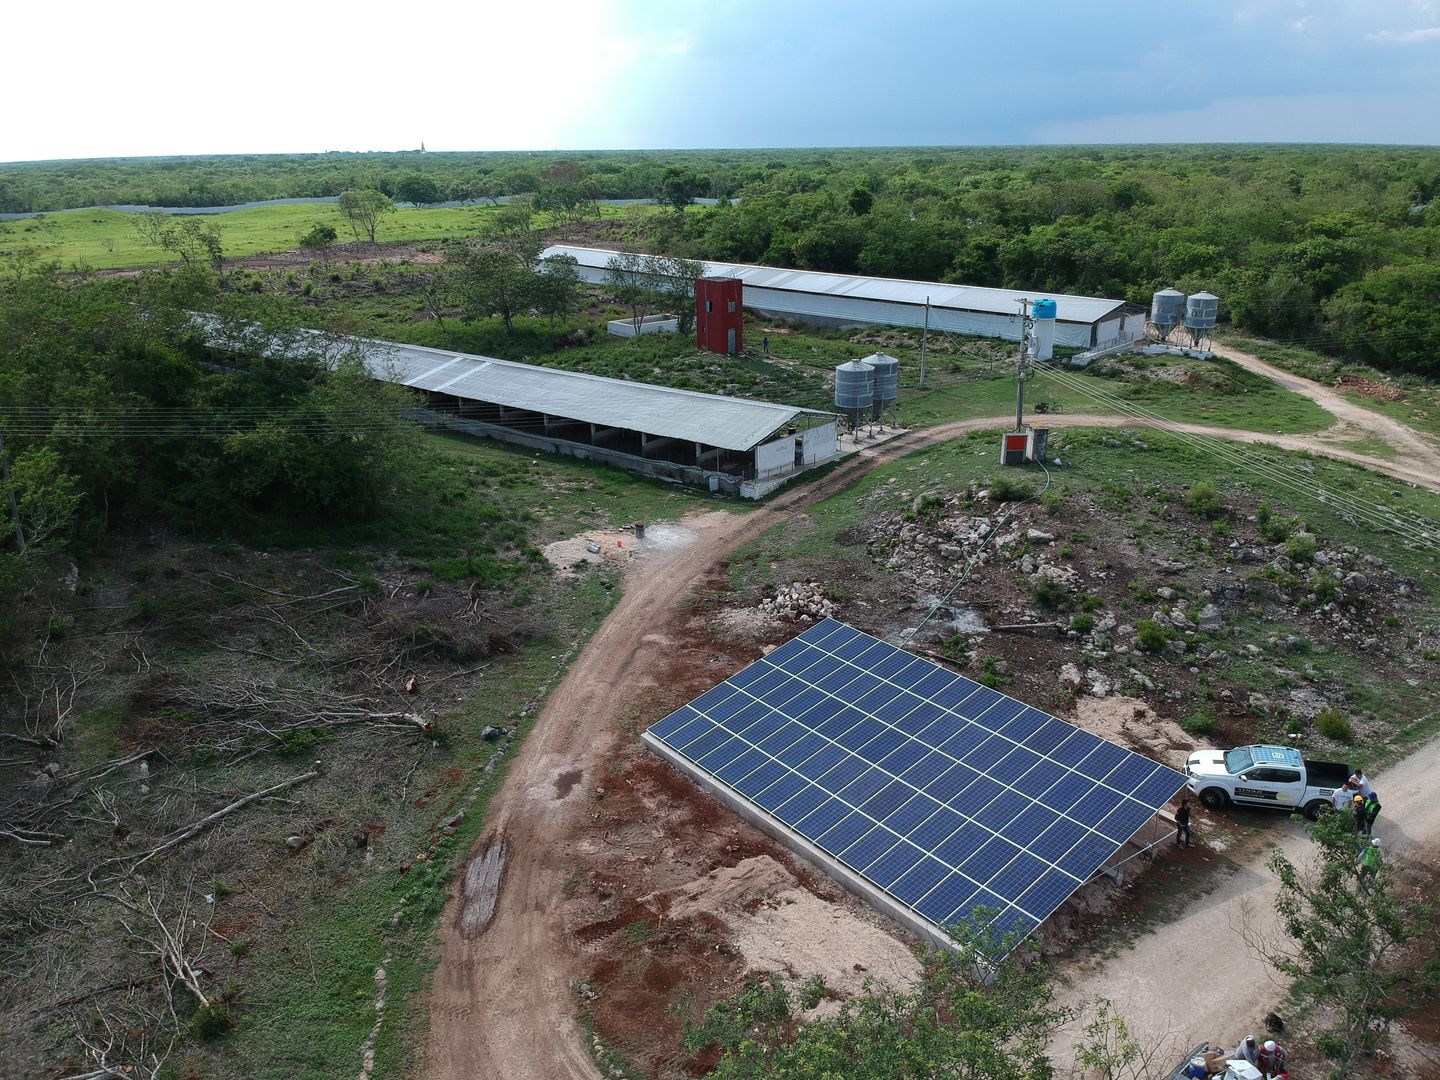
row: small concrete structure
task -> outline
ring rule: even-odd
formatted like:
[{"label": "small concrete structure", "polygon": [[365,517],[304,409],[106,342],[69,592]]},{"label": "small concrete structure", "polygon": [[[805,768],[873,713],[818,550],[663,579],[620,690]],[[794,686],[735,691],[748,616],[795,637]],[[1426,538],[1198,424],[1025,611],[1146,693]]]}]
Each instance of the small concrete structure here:
[{"label": "small concrete structure", "polygon": [[638,330],[634,319],[620,319],[607,322],[607,331],[610,335],[622,338],[631,338],[642,335],[666,333],[679,333],[679,321],[676,316],[668,314],[656,314],[642,317],[639,321]]}]

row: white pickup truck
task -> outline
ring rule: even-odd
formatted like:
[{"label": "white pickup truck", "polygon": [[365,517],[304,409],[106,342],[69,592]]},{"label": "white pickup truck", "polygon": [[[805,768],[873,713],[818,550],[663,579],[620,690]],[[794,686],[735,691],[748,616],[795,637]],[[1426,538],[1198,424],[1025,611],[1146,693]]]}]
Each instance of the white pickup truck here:
[{"label": "white pickup truck", "polygon": [[1253,745],[1226,750],[1197,750],[1189,755],[1185,768],[1189,788],[1208,809],[1220,810],[1230,803],[1284,808],[1290,811],[1300,810],[1313,821],[1324,808],[1331,806],[1334,791],[1351,775],[1350,767],[1340,763],[1306,760],[1295,748],[1266,745]]}]

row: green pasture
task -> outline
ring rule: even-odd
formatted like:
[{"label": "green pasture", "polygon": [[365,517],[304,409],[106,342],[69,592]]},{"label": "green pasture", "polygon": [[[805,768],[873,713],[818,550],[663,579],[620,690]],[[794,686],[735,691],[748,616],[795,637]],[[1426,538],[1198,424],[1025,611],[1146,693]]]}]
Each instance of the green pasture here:
[{"label": "green pasture", "polygon": [[[0,222],[0,259],[27,252],[66,267],[83,267],[100,270],[152,266],[174,261],[171,255],[142,241],[134,226],[139,214],[104,210],[70,210],[28,219]],[[278,205],[230,212],[205,217],[220,227],[225,256],[231,258],[296,249],[300,237],[318,223],[334,226],[342,243],[357,239],[334,203]],[[442,240],[480,234],[498,208],[489,204],[454,208],[406,208],[381,218],[377,231],[378,242]],[[601,207],[603,217],[619,217],[628,207]],[[537,215],[537,225],[546,225],[546,215]]]}]

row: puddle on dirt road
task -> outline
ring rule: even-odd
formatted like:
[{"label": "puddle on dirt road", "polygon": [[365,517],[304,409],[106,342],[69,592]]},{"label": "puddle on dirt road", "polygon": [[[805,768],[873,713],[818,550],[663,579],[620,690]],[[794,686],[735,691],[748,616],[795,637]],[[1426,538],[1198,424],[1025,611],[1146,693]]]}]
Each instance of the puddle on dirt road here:
[{"label": "puddle on dirt road", "polygon": [[692,546],[696,542],[697,534],[694,529],[674,523],[661,522],[646,525],[643,538],[640,542],[646,550],[662,552],[678,550]]},{"label": "puddle on dirt road", "polygon": [[495,839],[467,865],[464,884],[464,904],[462,909],[460,923],[462,931],[468,934],[476,934],[485,929],[493,916],[504,867],[505,849],[502,840]]},{"label": "puddle on dirt road", "polygon": [[555,796],[556,801],[566,798],[582,777],[582,769],[572,769],[559,774],[554,778]]}]

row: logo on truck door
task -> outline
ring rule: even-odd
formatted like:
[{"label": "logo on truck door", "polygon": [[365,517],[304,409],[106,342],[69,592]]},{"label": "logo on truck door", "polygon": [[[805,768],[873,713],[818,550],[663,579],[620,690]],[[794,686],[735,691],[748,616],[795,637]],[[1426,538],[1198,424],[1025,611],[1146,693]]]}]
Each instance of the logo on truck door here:
[{"label": "logo on truck door", "polygon": [[1252,788],[1245,788],[1237,787],[1235,790],[1235,797],[1259,800],[1278,801],[1278,793],[1274,791],[1269,791]]}]

